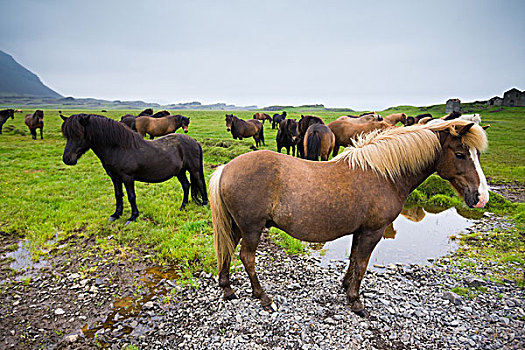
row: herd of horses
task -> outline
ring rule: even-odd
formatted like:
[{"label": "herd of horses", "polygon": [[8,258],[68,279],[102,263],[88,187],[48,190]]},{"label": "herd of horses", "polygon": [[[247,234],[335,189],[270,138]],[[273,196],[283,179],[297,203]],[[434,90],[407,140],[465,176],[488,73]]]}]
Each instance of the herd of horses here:
[{"label": "herd of horses", "polygon": [[[80,157],[91,149],[98,158],[113,184],[115,197],[115,210],[108,220],[115,221],[123,215],[123,185],[132,210],[127,225],[139,217],[134,186],[135,181],[155,183],[177,177],[183,189],[182,211],[187,205],[190,193],[196,204],[210,205],[220,286],[225,299],[237,298],[230,282],[230,264],[237,245],[241,243],[240,258],[250,279],[253,296],[259,299],[266,310],[275,310],[273,303],[260,284],[255,269],[255,253],[263,233],[273,226],[300,240],[311,242],[327,242],[351,234],[353,238],[349,266],[342,283],[351,309],[360,316],[366,315],[359,291],[371,253],[389,226],[400,213],[410,193],[429,176],[435,172],[450,183],[469,207],[483,207],[489,200],[488,186],[479,161],[480,154],[487,146],[486,127],[480,127],[480,115],[449,115],[438,119],[428,115],[412,117],[399,113],[383,117],[375,113],[343,116],[327,124],[319,116],[303,115],[297,120],[287,118],[286,112],[270,116],[257,112],[253,119],[244,120],[227,113],[225,123],[235,140],[253,136],[257,147],[264,144],[263,124],[265,120],[277,123],[277,152],[263,150],[244,154],[219,167],[209,181],[209,201],[203,167],[203,151],[199,142],[184,134],[172,132],[181,127],[187,133],[189,118],[162,111],[154,114],[152,110],[147,110],[136,116],[124,115],[120,122],[98,115],[81,113],[67,117],[59,113],[63,120],[61,131],[66,140],[62,160],[67,165],[75,165]],[[39,127],[42,139],[43,111],[38,111],[25,117],[34,140]],[[0,128],[7,118],[13,118],[14,110],[0,111]],[[282,147],[292,151],[292,156],[280,154]],[[348,147],[338,155],[340,146]],[[143,139],[147,133],[152,140]],[[328,161],[330,153],[335,157]]]}]

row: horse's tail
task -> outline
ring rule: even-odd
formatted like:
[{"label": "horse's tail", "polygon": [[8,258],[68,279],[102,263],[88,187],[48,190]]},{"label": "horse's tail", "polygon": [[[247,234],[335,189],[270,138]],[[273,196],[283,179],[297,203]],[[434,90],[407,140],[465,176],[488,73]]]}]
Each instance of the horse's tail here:
[{"label": "horse's tail", "polygon": [[205,181],[203,167],[203,153],[202,148],[200,144],[198,144],[199,152],[199,161],[198,165],[197,172],[190,172],[191,194],[193,200],[198,204],[206,205],[208,201]]},{"label": "horse's tail", "polygon": [[264,134],[263,130],[264,128],[261,123],[261,127],[258,133],[259,139],[262,143],[264,145],[265,145],[264,138]]},{"label": "horse's tail", "polygon": [[306,158],[308,160],[312,160],[317,161],[319,158],[321,151],[321,136],[318,130],[313,130],[308,136],[306,149],[307,147]]},{"label": "horse's tail", "polygon": [[214,234],[215,249],[217,257],[217,264],[218,272],[220,272],[224,263],[231,257],[235,249],[232,227],[232,216],[228,213],[221,195],[220,185],[220,181],[224,167],[224,164],[214,172],[209,182],[210,196],[210,204],[212,219]]}]

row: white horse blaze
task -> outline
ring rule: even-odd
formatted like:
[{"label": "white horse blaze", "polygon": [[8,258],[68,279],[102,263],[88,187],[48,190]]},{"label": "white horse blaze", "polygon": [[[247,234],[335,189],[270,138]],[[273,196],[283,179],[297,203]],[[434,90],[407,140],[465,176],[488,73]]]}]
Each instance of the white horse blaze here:
[{"label": "white horse blaze", "polygon": [[470,148],[470,156],[475,166],[476,171],[480,182],[478,189],[479,197],[479,202],[473,207],[480,208],[484,207],[489,200],[489,195],[487,182],[484,174],[481,167],[476,148]]}]

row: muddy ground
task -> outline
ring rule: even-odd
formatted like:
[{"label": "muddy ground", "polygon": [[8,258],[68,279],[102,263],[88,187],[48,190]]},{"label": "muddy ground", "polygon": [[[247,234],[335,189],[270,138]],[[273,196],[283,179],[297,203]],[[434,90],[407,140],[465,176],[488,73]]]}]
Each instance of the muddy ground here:
[{"label": "muddy ground", "polygon": [[[12,259],[6,257],[17,251],[20,239],[2,231],[0,226],[0,315],[0,348],[25,349],[48,348],[66,349],[73,348],[121,348],[125,341],[111,344],[105,341],[104,332],[115,339],[141,339],[141,330],[134,320],[138,314],[152,307],[152,300],[169,304],[177,290],[184,290],[177,283],[177,276],[172,269],[155,267],[148,255],[139,253],[141,249],[127,250],[120,248],[101,248],[101,244],[92,237],[86,237],[80,232],[71,235],[65,240],[57,242],[55,249],[42,255],[41,264],[29,270],[13,271],[10,266]],[[510,184],[496,190],[513,201],[525,201],[524,189],[514,184]],[[280,250],[266,240],[264,250],[268,252]],[[389,348],[384,344],[375,344],[376,348]],[[203,275],[196,278],[211,278]],[[111,236],[103,239],[113,240]]]}]

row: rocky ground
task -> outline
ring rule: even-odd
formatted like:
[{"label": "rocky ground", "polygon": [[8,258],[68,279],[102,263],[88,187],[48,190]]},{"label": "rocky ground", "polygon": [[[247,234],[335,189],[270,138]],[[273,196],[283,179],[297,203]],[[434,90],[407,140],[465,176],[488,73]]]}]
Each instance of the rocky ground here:
[{"label": "rocky ground", "polygon": [[[278,307],[277,312],[269,313],[262,308],[259,301],[252,298],[247,274],[241,267],[232,273],[232,283],[240,299],[224,302],[215,277],[204,273],[195,277],[193,284],[179,285],[174,269],[151,267],[150,257],[113,247],[111,236],[101,240],[84,237],[81,232],[57,243],[57,248],[46,256],[47,260],[29,275],[13,275],[6,257],[19,240],[0,231],[0,305],[0,348],[13,349],[44,348],[55,349],[78,349],[102,347],[113,349],[133,348],[154,349],[508,349],[525,349],[525,290],[511,281],[495,284],[489,277],[506,266],[459,257],[446,257],[434,262],[433,266],[410,266],[392,265],[380,272],[368,271],[362,284],[361,295],[370,316],[361,319],[349,310],[340,282],[346,266],[343,261],[330,268],[320,267],[317,258],[310,255],[290,256],[265,239],[258,251],[256,264],[261,282]],[[504,219],[488,214],[468,230],[488,233],[509,227]],[[462,296],[450,291],[459,286],[467,293]]]}]

